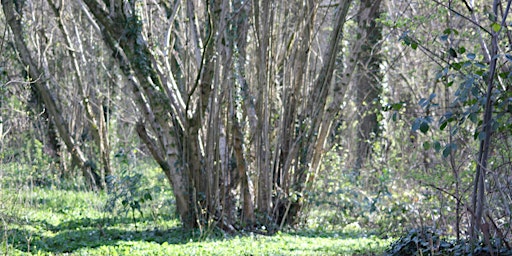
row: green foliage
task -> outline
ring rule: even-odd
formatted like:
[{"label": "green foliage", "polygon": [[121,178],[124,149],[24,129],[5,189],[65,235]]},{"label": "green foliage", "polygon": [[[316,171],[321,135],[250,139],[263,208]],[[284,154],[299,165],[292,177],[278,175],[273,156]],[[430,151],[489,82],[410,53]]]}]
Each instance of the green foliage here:
[{"label": "green foliage", "polygon": [[[422,53],[432,60],[431,65],[426,64],[424,70],[431,71],[437,67],[437,73],[431,77],[432,72],[422,75],[424,87],[415,87],[418,91],[412,93],[420,99],[415,106],[409,107],[409,116],[393,115],[393,127],[401,128],[398,117],[402,117],[406,126],[411,128],[410,141],[400,140],[400,136],[406,137],[402,131],[394,132],[393,143],[409,144],[396,147],[408,156],[400,159],[386,158],[391,162],[395,162],[398,176],[403,183],[401,190],[406,193],[410,190],[405,187],[416,186],[415,193],[419,195],[418,210],[429,213],[418,214],[419,219],[409,219],[420,223],[416,227],[425,226],[424,217],[429,215],[433,222],[429,225],[442,228],[450,235],[464,237],[464,230],[468,230],[471,216],[465,215],[466,207],[470,207],[473,179],[477,165],[476,160],[479,150],[478,146],[488,135],[484,129],[491,126],[492,138],[486,174],[485,190],[486,194],[486,208],[495,217],[488,217],[494,222],[503,224],[495,226],[496,232],[491,232],[491,236],[510,238],[510,220],[499,217],[509,211],[510,201],[506,195],[510,194],[510,188],[504,188],[502,184],[509,184],[511,155],[510,151],[511,111],[510,102],[511,74],[509,65],[512,58],[506,52],[506,37],[498,37],[500,52],[490,58],[497,60],[496,77],[490,77],[489,61],[482,53],[482,42],[489,43],[491,34],[503,32],[506,28],[495,22],[495,17],[488,21],[481,21],[481,29],[486,32],[479,43],[475,36],[479,34],[467,29],[467,26],[455,23],[451,16],[439,16],[439,24],[447,23],[449,27],[441,30],[425,26],[432,31],[421,32],[422,28],[402,22],[401,26],[402,30],[400,40],[411,57],[417,58],[419,53],[410,50],[422,49]],[[396,255],[417,255],[428,254],[451,255],[465,255],[476,252],[468,249],[465,245],[450,243],[449,250],[438,247],[443,244],[438,235],[416,228],[396,243],[393,248]],[[489,126],[484,126],[483,113],[487,108],[487,98],[491,99],[492,119]],[[477,248],[478,254],[487,255],[491,250],[481,245]],[[439,242],[437,248],[425,247],[429,240]],[[492,94],[488,95],[489,81],[493,81]],[[389,105],[387,111],[400,112]],[[415,74],[415,67],[410,67],[411,74]],[[425,40],[421,34],[427,35],[429,40]],[[442,14],[438,10],[434,16]],[[389,26],[396,25],[388,21]],[[409,119],[413,121],[407,126]],[[398,162],[404,160],[403,165]]]},{"label": "green foliage", "polygon": [[[105,212],[105,203],[114,198],[112,194],[82,191],[79,186],[75,189],[41,186],[31,186],[25,181],[20,181],[21,187],[14,184],[7,189],[0,190],[0,253],[10,255],[204,255],[362,255],[381,254],[390,241],[361,235],[361,230],[353,228],[352,232],[332,231],[319,232],[308,230],[279,233],[274,236],[266,236],[250,233],[233,236],[222,233],[213,233],[203,238],[198,231],[184,232],[174,212],[172,197],[165,178],[159,169],[150,164],[134,162],[128,157],[115,163],[125,169],[113,189],[118,192],[117,203],[112,213]],[[1,165],[4,177],[22,174],[27,166],[18,165],[7,168]],[[140,210],[133,211],[129,203],[124,207],[121,199],[140,200]],[[150,192],[151,200],[142,201],[145,192]],[[121,196],[120,190],[131,196]],[[132,212],[131,216],[126,215],[125,211]]]},{"label": "green foliage", "polygon": [[[325,156],[321,174],[318,178],[316,190],[310,193],[308,197],[311,213],[305,219],[306,225],[310,228],[317,229],[322,231],[337,230],[341,229],[346,232],[366,232],[373,235],[390,236],[402,232],[407,226],[410,219],[416,217],[416,207],[413,200],[418,200],[415,191],[400,191],[394,186],[396,173],[396,169],[384,167],[368,171],[348,170],[342,166],[341,156],[334,149]],[[376,151],[382,145],[375,144]]]},{"label": "green foliage", "polygon": [[[119,167],[118,174],[106,177],[108,192],[108,197],[103,210],[116,216],[124,214],[125,218],[130,212],[134,225],[137,222],[136,213],[144,218],[144,213],[143,209],[150,213],[155,221],[159,218],[159,213],[164,207],[164,202],[168,206],[174,205],[173,197],[168,186],[167,180],[158,167],[141,162],[136,162],[133,156],[137,154],[137,150],[133,150],[127,154],[120,152],[115,155],[115,163]],[[173,209],[166,209],[171,213],[176,211]]]},{"label": "green foliage", "polygon": [[140,174],[130,174],[125,172],[121,172],[121,177],[119,178],[112,176],[107,177],[107,182],[109,185],[109,197],[105,206],[105,210],[111,213],[116,209],[116,205],[118,201],[120,201],[126,216],[129,210],[131,210],[133,220],[135,221],[135,212],[137,211],[143,217],[143,213],[141,209],[141,205],[147,201],[152,201],[152,195],[148,189],[140,191],[142,175]]},{"label": "green foliage", "polygon": [[408,234],[402,237],[398,240],[394,242],[386,252],[387,255],[392,255],[396,256],[401,255],[445,255],[449,250],[453,249],[454,245],[446,240],[441,238],[440,232],[431,228],[423,228],[419,229],[413,229],[408,232]]},{"label": "green foliage", "polygon": [[[15,187],[21,183],[25,185],[52,186],[57,184],[61,185],[62,181],[56,171],[56,164],[54,159],[44,152],[45,148],[42,142],[35,137],[33,133],[29,132],[23,134],[17,143],[24,145],[18,148],[5,150],[0,150],[0,158],[6,162],[0,161],[0,164],[3,164],[5,172],[10,172],[4,179],[8,179],[3,183],[7,187]],[[23,170],[18,170],[19,162],[32,163]]]},{"label": "green foliage", "polygon": [[492,241],[492,244],[487,245],[483,241],[473,248],[469,244],[464,241],[459,241],[451,240],[443,236],[441,231],[430,227],[424,227],[417,229],[413,229],[396,241],[392,243],[386,251],[386,255],[392,256],[427,255],[477,255],[490,255],[494,254],[501,255],[512,255],[512,251],[506,248],[506,246],[499,240]]},{"label": "green foliage", "polygon": [[[120,200],[124,211],[126,214],[131,209],[133,218],[135,221],[135,211],[138,211],[142,216],[141,205],[147,200],[152,201],[152,196],[148,189],[141,190],[143,177],[141,173],[135,173],[130,169],[122,169],[119,173],[119,177],[113,175],[105,177],[108,185],[108,193],[109,197],[105,206],[105,210],[111,213],[116,209],[116,205]],[[125,162],[125,166],[127,161],[123,160],[122,162]]]}]

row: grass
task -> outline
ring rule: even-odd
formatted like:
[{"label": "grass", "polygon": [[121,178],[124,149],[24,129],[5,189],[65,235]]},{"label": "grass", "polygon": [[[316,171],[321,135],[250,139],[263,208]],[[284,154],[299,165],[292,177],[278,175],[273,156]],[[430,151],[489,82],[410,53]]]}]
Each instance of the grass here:
[{"label": "grass", "polygon": [[[37,187],[31,179],[24,179],[22,168],[2,165],[0,171],[0,253],[4,255],[380,255],[391,241],[354,233],[327,231],[302,230],[279,233],[273,236],[264,236],[250,233],[236,236],[230,236],[223,234],[213,234],[205,238],[196,232],[183,232],[175,215],[170,193],[165,180],[156,168],[144,168],[144,177],[139,179],[144,185],[143,191],[151,191],[151,200],[144,201],[140,212],[134,212],[118,203],[112,212],[105,211],[105,205],[113,200],[107,194],[84,191],[77,186],[56,186],[51,182]],[[137,201],[138,195],[134,193],[130,198]]]}]

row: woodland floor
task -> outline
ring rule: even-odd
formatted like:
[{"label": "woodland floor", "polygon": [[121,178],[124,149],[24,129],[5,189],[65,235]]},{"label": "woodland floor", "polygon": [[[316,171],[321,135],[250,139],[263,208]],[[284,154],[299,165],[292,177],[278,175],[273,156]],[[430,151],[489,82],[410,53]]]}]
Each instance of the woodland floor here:
[{"label": "woodland floor", "polygon": [[[149,177],[131,174],[119,185],[118,194],[115,198],[104,193],[88,192],[74,184],[55,184],[21,172],[16,168],[3,167],[0,171],[0,254],[5,255],[378,255],[382,254],[391,241],[352,232],[330,230],[330,231],[306,228],[278,233],[272,236],[257,235],[252,233],[230,236],[215,231],[199,230],[192,232],[183,232],[174,213],[172,198],[164,184],[147,181],[158,180],[160,174],[155,171],[148,171]],[[135,179],[147,185],[141,190],[139,186],[136,191],[128,192]],[[116,202],[115,206],[106,211],[108,203]],[[140,209],[135,204],[140,204]]]}]

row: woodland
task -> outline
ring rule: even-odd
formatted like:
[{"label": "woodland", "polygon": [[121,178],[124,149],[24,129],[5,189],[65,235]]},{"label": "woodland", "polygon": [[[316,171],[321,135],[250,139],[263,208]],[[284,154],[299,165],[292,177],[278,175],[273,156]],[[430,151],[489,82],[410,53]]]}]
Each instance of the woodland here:
[{"label": "woodland", "polygon": [[[306,255],[512,255],[512,138],[512,39],[509,14],[512,0],[357,0],[1,0],[0,21],[0,237],[0,253],[9,254],[144,255],[149,251],[159,255],[296,255],[299,251]],[[356,237],[354,244],[343,242]]]}]

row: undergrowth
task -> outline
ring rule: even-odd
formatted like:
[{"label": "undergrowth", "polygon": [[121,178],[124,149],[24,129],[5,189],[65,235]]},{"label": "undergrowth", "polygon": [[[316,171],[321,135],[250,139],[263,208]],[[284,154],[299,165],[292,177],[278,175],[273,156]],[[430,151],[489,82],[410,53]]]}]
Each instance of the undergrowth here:
[{"label": "undergrowth", "polygon": [[25,175],[27,167],[19,164],[1,164],[0,169],[0,253],[5,255],[205,255],[381,255],[390,241],[342,229],[310,229],[306,227],[300,230],[291,230],[271,236],[266,236],[250,233],[228,235],[220,231],[204,236],[197,231],[183,231],[175,212],[173,197],[165,177],[158,168],[152,165],[121,162],[119,176],[112,177],[110,192],[97,192],[87,191],[81,184],[80,178],[66,180],[62,180],[57,176],[46,177],[44,183],[35,183]]}]

